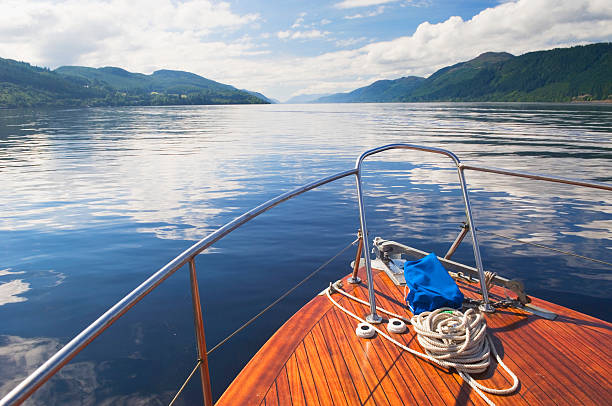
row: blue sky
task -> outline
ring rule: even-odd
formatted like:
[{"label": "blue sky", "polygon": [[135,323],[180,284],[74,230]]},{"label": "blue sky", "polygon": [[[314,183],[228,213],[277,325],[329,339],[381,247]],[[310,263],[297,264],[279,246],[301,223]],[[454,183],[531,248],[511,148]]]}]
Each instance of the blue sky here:
[{"label": "blue sky", "polygon": [[52,68],[64,65],[119,66],[134,72],[150,73],[158,69],[174,69],[190,71],[214,80],[255,91],[282,100],[301,94],[328,93],[351,90],[379,79],[391,79],[410,75],[427,76],[442,67],[473,58],[485,51],[503,51],[520,54],[530,51],[612,40],[612,0],[522,0],[500,1],[400,0],[343,0],[321,1],[292,0],[280,1],[247,0],[4,0],[0,4],[0,57],[17,59]]},{"label": "blue sky", "polygon": [[[423,22],[437,23],[442,22],[454,15],[469,19],[485,8],[497,5],[500,1],[451,1],[447,0],[433,1],[391,1],[379,4],[375,1],[369,6],[338,8],[342,1],[314,1],[290,0],[279,2],[257,0],[253,1],[240,0],[230,2],[238,14],[259,13],[262,17],[261,27],[253,30],[254,36],[259,32],[269,32],[298,31],[305,32],[316,30],[330,33],[322,37],[301,40],[298,44],[273,37],[269,42],[279,54],[306,56],[311,56],[337,49],[347,49],[370,42],[389,40],[412,33]],[[292,28],[297,21],[300,26]]]}]

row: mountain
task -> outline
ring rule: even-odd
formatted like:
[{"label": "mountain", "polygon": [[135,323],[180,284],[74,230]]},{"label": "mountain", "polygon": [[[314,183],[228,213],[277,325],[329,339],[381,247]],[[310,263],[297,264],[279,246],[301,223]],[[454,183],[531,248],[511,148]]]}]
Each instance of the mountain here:
[{"label": "mountain", "polygon": [[265,96],[236,89],[232,86],[216,82],[192,73],[172,70],[159,70],[150,75],[129,72],[123,69],[115,67],[94,68],[77,66],[65,66],[52,71],[48,69],[36,67],[24,62],[0,58],[0,108],[47,106],[109,106],[132,105],[179,105],[202,104],[253,104],[270,103]]},{"label": "mountain", "polygon": [[91,100],[105,97],[107,93],[102,89],[87,86],[87,82],[80,80],[70,80],[50,70],[33,66],[27,63],[0,58],[0,107],[21,107],[47,105],[57,105],[59,100],[63,105],[78,105],[81,100]]},{"label": "mountain", "polygon": [[471,101],[556,102],[566,102],[574,100],[603,100],[612,99],[612,43],[595,44],[527,53],[517,57],[505,52],[498,53],[487,52],[474,59],[440,69],[411,89],[389,90],[394,83],[405,78],[394,81],[378,81],[369,86],[355,90],[349,93],[341,93],[318,99],[317,102],[343,102],[352,101],[377,102]]},{"label": "mountain", "polygon": [[503,52],[498,53],[490,52],[486,52],[469,61],[460,63],[440,69],[425,80],[420,88],[416,89],[399,97],[398,101],[407,101],[405,97],[412,98],[420,98],[424,101],[438,98],[459,97],[463,96],[462,92],[478,92],[485,93],[489,90],[474,89],[473,86],[482,87],[488,76],[491,69],[495,69],[496,66],[517,57],[511,54]]},{"label": "mountain", "polygon": [[286,104],[300,104],[311,103],[318,99],[330,95],[328,94],[301,94],[291,98],[284,102]]},{"label": "mountain", "polygon": [[413,76],[392,80],[379,80],[368,86],[356,89],[348,93],[339,93],[319,98],[316,102],[333,103],[345,103],[368,102],[384,102],[396,99],[403,96],[404,94],[408,94],[421,85],[425,78]]},{"label": "mountain", "polygon": [[250,94],[261,99],[262,100],[270,104],[277,104],[281,103],[276,99],[272,98],[269,98],[262,94],[258,92],[250,91],[245,89],[241,89],[241,90]]},{"label": "mountain", "polygon": [[186,103],[170,103],[173,104],[236,104],[269,103],[268,99],[263,95],[237,89],[232,86],[220,83],[189,72],[173,70],[158,70],[149,75],[129,72],[123,69],[115,67],[92,68],[77,66],[63,66],[54,71],[66,77],[85,79],[95,84],[110,86],[113,90],[133,94],[152,94],[158,98],[168,98],[173,95]]}]

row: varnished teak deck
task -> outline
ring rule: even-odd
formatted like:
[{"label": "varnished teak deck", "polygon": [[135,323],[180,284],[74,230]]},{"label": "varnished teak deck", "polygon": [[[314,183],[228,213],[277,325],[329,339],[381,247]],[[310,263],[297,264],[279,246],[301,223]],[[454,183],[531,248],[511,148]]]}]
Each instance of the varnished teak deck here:
[{"label": "varnished teak deck", "polygon": [[[458,376],[401,350],[380,336],[367,340],[355,336],[356,321],[332,305],[326,296],[317,296],[281,327],[251,360],[218,401],[216,405],[303,405],[310,404],[341,405],[378,404],[458,405],[469,404],[485,405],[484,401]],[[505,309],[486,316],[489,330],[504,361],[518,376],[521,382],[518,392],[509,396],[488,395],[497,405],[538,404],[574,405],[579,404],[611,405],[612,401],[611,371],[612,367],[612,325],[592,317],[534,298],[533,304],[557,313],[560,317],[551,321],[513,309]],[[375,270],[374,282],[378,305],[400,314],[407,314],[402,305],[403,288],[396,287],[384,273]],[[477,377],[487,386],[508,387],[511,381],[498,368]],[[334,298],[343,306],[359,315],[367,313],[366,307],[335,293]],[[406,334],[392,335],[412,348],[422,351],[410,329]],[[367,288],[362,284],[357,286],[344,283],[344,289],[361,298],[367,298]],[[459,284],[466,296],[476,297],[475,285]],[[492,294],[501,293],[500,288],[494,288]],[[360,276],[365,280],[362,268]]]}]

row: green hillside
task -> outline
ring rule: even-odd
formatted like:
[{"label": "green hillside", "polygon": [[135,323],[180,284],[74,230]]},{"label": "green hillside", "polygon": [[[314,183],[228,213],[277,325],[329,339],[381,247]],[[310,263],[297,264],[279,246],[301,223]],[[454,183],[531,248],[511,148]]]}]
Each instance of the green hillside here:
[{"label": "green hillside", "polygon": [[473,101],[568,102],[574,100],[612,100],[612,43],[607,43],[596,44],[528,53],[517,57],[507,53],[485,53],[472,60],[456,64],[439,70],[413,88],[400,92],[391,92],[384,86],[374,86],[379,83],[396,81],[379,81],[367,87],[348,93],[342,93],[319,99],[318,102],[331,101],[338,102],[357,101],[352,98],[348,100],[347,95],[361,95],[359,101],[368,102],[414,102],[437,101]]},{"label": "green hillside", "polygon": [[28,107],[45,105],[50,106],[62,105],[71,106],[81,105],[83,100],[93,100],[103,98],[108,94],[106,90],[93,86],[87,86],[87,82],[83,80],[69,80],[58,74],[47,69],[32,66],[23,62],[0,58],[0,107]]},{"label": "green hillside", "polygon": [[123,69],[114,67],[93,68],[77,66],[62,66],[54,71],[67,77],[76,77],[86,79],[95,82],[102,82],[117,90],[131,92],[153,92],[176,93],[191,93],[203,90],[216,90],[221,92],[236,91],[234,87],[213,81],[192,73],[180,71],[168,70],[159,70],[150,75],[129,72]]},{"label": "green hillside", "polygon": [[348,93],[339,93],[319,98],[317,102],[333,103],[382,102],[396,99],[406,94],[410,93],[422,83],[426,79],[414,76],[410,76],[394,80],[379,80],[368,86],[360,88]]},{"label": "green hillside", "polygon": [[137,105],[184,105],[207,104],[254,104],[269,103],[266,99],[246,91],[239,90],[231,86],[216,82],[188,72],[165,70],[159,70],[150,75],[129,72],[121,68],[107,67],[97,69],[88,67],[68,66],[59,68],[54,71],[36,67],[26,63],[0,58],[0,108],[51,106],[114,106]]}]

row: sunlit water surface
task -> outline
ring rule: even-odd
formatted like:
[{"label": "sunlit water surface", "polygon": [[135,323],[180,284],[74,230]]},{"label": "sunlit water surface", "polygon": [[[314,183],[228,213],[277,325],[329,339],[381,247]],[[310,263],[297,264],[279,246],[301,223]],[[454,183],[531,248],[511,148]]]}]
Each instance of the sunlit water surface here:
[{"label": "sunlit water surface", "polygon": [[[17,111],[0,111],[0,396],[7,391],[116,301],[191,244],[243,212],[276,195],[310,181],[352,167],[357,156],[367,148],[395,142],[414,143],[451,149],[465,162],[602,182],[612,182],[612,105],[433,104],[348,104],[332,105],[209,106]],[[277,207],[221,241],[197,260],[208,344],[212,346],[353,240],[359,225],[354,180],[347,178]],[[167,404],[195,363],[196,357],[188,270],[182,269],[136,306],[41,389],[30,404]],[[471,172],[466,173],[478,228],[608,261],[612,252],[612,201],[610,193]],[[371,237],[379,235],[443,255],[465,219],[456,173],[447,157],[403,151],[381,154],[365,164],[366,203]],[[505,276],[524,280],[528,293],[611,321],[612,274],[611,267],[480,233],[485,266]],[[352,249],[210,357],[214,397],[218,396],[261,345],[292,314],[329,283],[349,272]],[[182,398],[183,405],[198,402],[202,395],[196,378]],[[453,258],[473,265],[472,249],[467,238]]]}]

